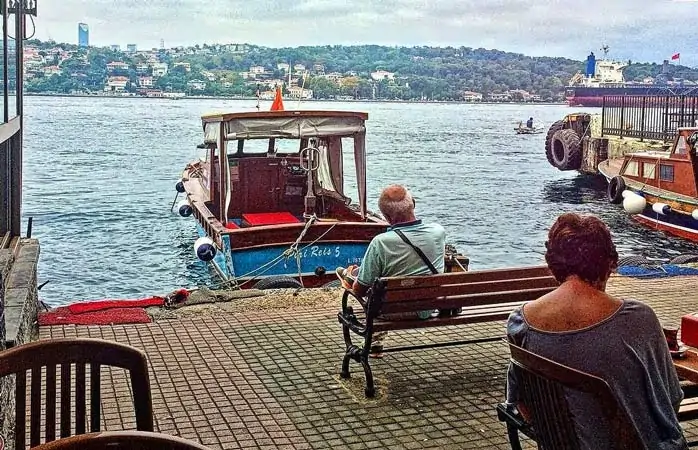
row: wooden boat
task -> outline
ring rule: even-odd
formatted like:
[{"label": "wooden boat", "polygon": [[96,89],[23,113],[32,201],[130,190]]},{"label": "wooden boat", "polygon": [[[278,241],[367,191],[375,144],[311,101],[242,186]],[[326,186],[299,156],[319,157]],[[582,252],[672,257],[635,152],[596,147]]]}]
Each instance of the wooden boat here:
[{"label": "wooden boat", "polygon": [[533,127],[534,128],[522,127],[517,127],[513,129],[516,131],[516,134],[538,134],[544,132],[543,128],[539,128]]},{"label": "wooden boat", "polygon": [[[202,117],[205,140],[199,147],[207,150],[206,157],[187,165],[177,189],[188,197],[179,207],[180,215],[194,215],[200,237],[194,245],[199,259],[211,262],[219,274],[234,286],[265,288],[314,287],[336,280],[335,267],[360,264],[371,238],[387,230],[389,223],[367,209],[365,129],[366,113],[338,111],[271,111],[206,115]],[[357,202],[352,202],[345,190],[345,153],[352,153],[356,178]],[[447,265],[467,268],[468,259],[451,251],[447,256]]]},{"label": "wooden boat", "polygon": [[618,204],[622,203],[625,210],[641,223],[693,241],[698,241],[698,158],[696,154],[696,144],[698,140],[698,127],[687,127],[678,129],[678,135],[670,149],[666,151],[636,152],[626,154],[623,158],[606,160],[599,165],[598,169],[609,182],[607,194],[610,202]]}]

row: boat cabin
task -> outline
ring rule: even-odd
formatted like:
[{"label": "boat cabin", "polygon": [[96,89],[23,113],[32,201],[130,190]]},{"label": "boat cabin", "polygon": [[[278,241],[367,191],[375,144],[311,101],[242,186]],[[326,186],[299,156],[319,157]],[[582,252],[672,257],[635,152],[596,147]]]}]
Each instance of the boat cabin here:
[{"label": "boat cabin", "polygon": [[[202,118],[205,136],[204,146],[208,149],[205,165],[207,176],[202,182],[209,193],[206,207],[228,228],[299,223],[313,214],[322,219],[359,222],[366,221],[365,132],[364,122],[368,114],[353,112],[296,111],[264,112],[208,115]],[[358,188],[358,204],[350,208],[352,200],[345,192],[344,152],[354,153],[355,171],[352,175]]]},{"label": "boat cabin", "polygon": [[698,197],[698,160],[695,147],[698,136],[698,127],[687,127],[678,129],[678,134],[670,151],[666,152],[644,152],[630,153],[625,155],[619,174],[626,179],[641,183],[645,186],[649,186],[690,197]]}]

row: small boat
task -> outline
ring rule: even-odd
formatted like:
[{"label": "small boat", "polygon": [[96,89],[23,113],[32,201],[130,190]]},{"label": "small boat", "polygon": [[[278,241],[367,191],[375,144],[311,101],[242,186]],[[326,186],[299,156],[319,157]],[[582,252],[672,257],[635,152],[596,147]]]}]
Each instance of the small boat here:
[{"label": "small boat", "polygon": [[[199,236],[194,246],[197,258],[211,263],[220,276],[233,287],[266,289],[275,288],[316,287],[336,281],[335,267],[361,263],[370,240],[390,226],[383,218],[367,209],[365,126],[368,114],[360,112],[334,111],[289,111],[277,110],[203,115],[204,143],[198,147],[206,150],[206,156],[187,165],[176,191],[187,194],[178,207],[179,215],[195,217]],[[352,158],[354,167],[357,202],[351,201],[345,186],[345,166]],[[467,270],[468,259],[452,250],[447,253],[447,271]]]},{"label": "small boat", "polygon": [[543,133],[543,128],[537,127],[527,128],[529,127],[517,127],[513,129],[516,131],[516,134],[536,134]]},{"label": "small boat", "polygon": [[653,151],[626,153],[623,158],[609,159],[601,163],[598,168],[609,182],[607,196],[612,203],[622,204],[625,211],[638,221],[646,225],[689,240],[698,241],[698,158],[696,154],[698,138],[698,127],[678,128],[678,135],[671,148],[666,151]]}]

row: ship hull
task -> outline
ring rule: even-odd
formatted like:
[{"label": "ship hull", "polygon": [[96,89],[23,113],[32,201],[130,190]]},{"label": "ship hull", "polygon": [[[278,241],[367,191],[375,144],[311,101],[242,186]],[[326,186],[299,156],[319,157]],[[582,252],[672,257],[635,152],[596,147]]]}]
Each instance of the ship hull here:
[{"label": "ship hull", "polygon": [[640,85],[638,86],[612,87],[568,87],[567,91],[566,100],[570,106],[596,107],[609,106],[621,106],[623,97],[628,96],[656,96],[658,104],[662,102],[664,97],[671,96],[694,95],[698,94],[698,87],[692,86],[652,86]]}]

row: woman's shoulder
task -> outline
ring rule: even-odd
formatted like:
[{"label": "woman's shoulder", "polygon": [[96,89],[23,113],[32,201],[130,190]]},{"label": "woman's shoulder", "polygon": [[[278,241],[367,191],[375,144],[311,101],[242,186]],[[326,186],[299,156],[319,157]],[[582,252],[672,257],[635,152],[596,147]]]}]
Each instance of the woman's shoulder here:
[{"label": "woman's shoulder", "polygon": [[528,325],[523,314],[523,304],[511,312],[507,321],[507,335],[512,342],[520,346],[524,335],[528,332]]},{"label": "woman's shoulder", "polygon": [[623,308],[624,312],[632,314],[638,317],[643,317],[652,319],[656,320],[657,318],[655,311],[651,307],[645,303],[638,300],[632,299],[627,299],[622,299],[623,303]]}]

